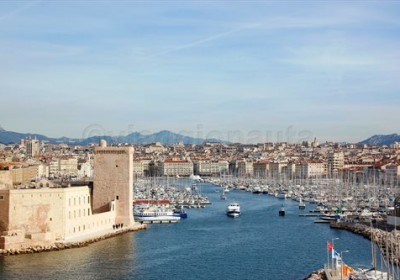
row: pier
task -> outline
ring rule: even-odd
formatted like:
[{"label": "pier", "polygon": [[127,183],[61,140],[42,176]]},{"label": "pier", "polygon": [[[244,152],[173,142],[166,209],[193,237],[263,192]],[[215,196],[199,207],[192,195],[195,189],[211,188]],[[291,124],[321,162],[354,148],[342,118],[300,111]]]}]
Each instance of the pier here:
[{"label": "pier", "polygon": [[299,214],[299,217],[318,217],[322,216],[322,214],[316,213],[308,213],[306,214]]}]

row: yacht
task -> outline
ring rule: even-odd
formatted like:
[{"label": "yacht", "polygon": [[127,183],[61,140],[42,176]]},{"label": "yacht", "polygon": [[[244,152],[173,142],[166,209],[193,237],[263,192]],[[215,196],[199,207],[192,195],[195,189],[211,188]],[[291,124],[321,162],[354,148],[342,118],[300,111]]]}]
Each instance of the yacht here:
[{"label": "yacht", "polygon": [[280,192],[276,194],[276,197],[280,199],[286,199],[287,197],[287,193],[284,191],[280,191]]},{"label": "yacht", "polygon": [[234,218],[239,217],[240,213],[241,215],[240,205],[238,203],[234,202],[232,203],[230,203],[227,208],[227,215]]},{"label": "yacht", "polygon": [[299,202],[299,209],[305,209],[305,204],[300,197]]}]

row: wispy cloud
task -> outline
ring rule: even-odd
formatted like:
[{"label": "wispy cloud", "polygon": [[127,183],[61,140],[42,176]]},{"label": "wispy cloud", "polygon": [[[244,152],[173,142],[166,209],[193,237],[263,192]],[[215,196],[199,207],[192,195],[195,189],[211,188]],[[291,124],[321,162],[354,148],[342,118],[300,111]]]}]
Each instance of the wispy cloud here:
[{"label": "wispy cloud", "polygon": [[0,21],[8,19],[14,17],[19,14],[24,12],[30,9],[35,6],[39,5],[44,0],[31,0],[33,1],[23,2],[19,2],[19,1],[16,3],[20,4],[17,8],[13,8],[13,9],[9,11],[4,13],[0,13]]},{"label": "wispy cloud", "polygon": [[[78,2],[66,1],[61,5],[50,1],[14,2],[0,8],[0,90],[20,97],[18,106],[25,109],[12,119],[14,107],[0,111],[0,119],[5,119],[7,128],[23,131],[33,126],[26,119],[42,125],[37,130],[50,135],[65,134],[62,128],[58,128],[45,118],[29,114],[29,108],[41,108],[41,112],[64,121],[73,108],[77,108],[73,121],[81,124],[88,118],[84,108],[90,108],[90,119],[111,126],[116,131],[135,121],[139,130],[180,129],[193,129],[193,124],[201,123],[207,129],[247,130],[261,128],[277,131],[291,125],[306,127],[321,138],[336,136],[344,137],[356,131],[358,135],[381,129],[396,130],[399,120],[393,109],[398,102],[400,66],[400,26],[397,11],[400,4],[395,2],[337,2],[303,1],[297,2],[253,1],[251,5],[246,2],[201,2],[93,1]],[[11,104],[16,101],[10,97],[2,97],[4,102]],[[387,112],[391,113],[392,123],[388,121]],[[364,122],[374,125],[365,129]]]}]

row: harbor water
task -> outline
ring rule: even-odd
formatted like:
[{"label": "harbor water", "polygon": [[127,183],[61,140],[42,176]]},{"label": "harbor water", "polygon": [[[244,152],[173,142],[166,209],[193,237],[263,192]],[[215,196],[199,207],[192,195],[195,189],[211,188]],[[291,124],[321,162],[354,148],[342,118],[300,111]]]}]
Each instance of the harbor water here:
[{"label": "harbor water", "polygon": [[[237,190],[228,192],[226,200],[220,200],[219,188],[207,183],[198,185],[203,195],[208,196],[212,204],[204,208],[188,209],[188,218],[176,224],[150,224],[147,230],[129,233],[92,244],[86,247],[67,250],[26,255],[8,256],[0,256],[0,279],[139,279],[143,280],[158,279],[270,279],[274,280],[285,279],[302,279],[315,270],[322,268],[327,261],[327,241],[333,240],[336,251],[350,250],[342,255],[344,260],[350,266],[366,268],[371,266],[371,244],[369,240],[349,232],[331,229],[328,224],[314,224],[315,217],[299,217],[299,213],[308,213],[315,205],[306,204],[306,210],[299,210],[298,203],[289,199],[283,200],[264,194],[255,194]],[[240,203],[242,213],[240,217],[235,219],[227,217],[225,210],[227,205],[233,201]],[[278,212],[284,202],[286,216],[279,216]]]}]

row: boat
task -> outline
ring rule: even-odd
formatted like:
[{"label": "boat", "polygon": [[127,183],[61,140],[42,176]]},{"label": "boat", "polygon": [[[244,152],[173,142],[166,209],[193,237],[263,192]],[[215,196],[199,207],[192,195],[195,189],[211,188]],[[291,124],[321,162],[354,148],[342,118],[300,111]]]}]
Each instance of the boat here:
[{"label": "boat", "polygon": [[176,215],[175,215],[173,210],[169,208],[155,206],[153,205],[154,206],[150,206],[135,208],[134,211],[134,217],[137,222],[142,223],[175,223],[180,221],[181,217]]},{"label": "boat", "polygon": [[226,200],[225,190],[223,189],[221,194],[220,197],[221,200]]},{"label": "boat", "polygon": [[279,216],[285,216],[285,209],[283,204],[282,204],[279,210]]},{"label": "boat", "polygon": [[262,189],[258,186],[257,186],[253,188],[252,191],[253,194],[262,194]]},{"label": "boat", "polygon": [[173,210],[173,212],[174,216],[179,217],[183,219],[187,218],[187,214],[183,206],[181,205],[176,206]]},{"label": "boat", "polygon": [[280,192],[276,194],[276,197],[280,199],[286,199],[287,197],[287,193],[284,191],[280,191]]},{"label": "boat", "polygon": [[391,280],[395,278],[392,277],[386,272],[373,269],[364,269],[362,270],[355,270],[355,271],[351,273],[351,279],[358,280],[366,280],[364,279],[371,280],[378,280],[387,279]]},{"label": "boat", "polygon": [[305,209],[305,204],[300,197],[299,202],[299,209]]},{"label": "boat", "polygon": [[240,206],[238,203],[234,202],[231,202],[227,207],[227,215],[234,218],[239,217],[241,213]]}]

